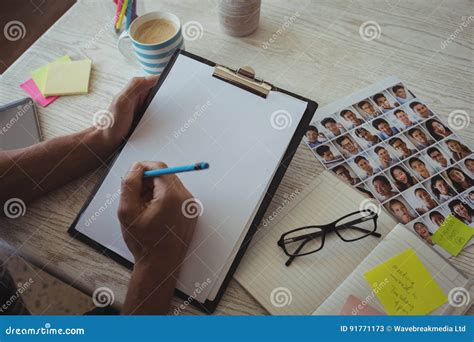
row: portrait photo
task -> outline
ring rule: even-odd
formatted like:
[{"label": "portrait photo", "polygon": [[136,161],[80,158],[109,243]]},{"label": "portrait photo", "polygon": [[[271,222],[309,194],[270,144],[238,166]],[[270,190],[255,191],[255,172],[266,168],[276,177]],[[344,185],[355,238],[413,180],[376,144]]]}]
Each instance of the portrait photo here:
[{"label": "portrait photo", "polygon": [[330,138],[336,137],[346,132],[345,128],[340,122],[336,121],[335,117],[333,116],[329,116],[324,118],[323,118],[320,123],[321,126],[324,127],[325,131],[327,137]]},{"label": "portrait photo", "polygon": [[369,124],[365,124],[355,129],[352,134],[354,135],[356,140],[359,144],[361,146],[365,148],[368,148],[374,146],[378,144],[382,141],[378,135],[377,131]]},{"label": "portrait photo", "polygon": [[448,156],[448,154],[440,144],[436,144],[426,149],[421,152],[425,158],[433,167],[435,171],[439,172],[445,169],[454,163],[454,159]]},{"label": "portrait photo", "polygon": [[330,168],[343,161],[343,157],[336,147],[330,142],[329,142],[312,149],[314,153],[321,163],[328,168]]},{"label": "portrait photo", "polygon": [[474,156],[472,155],[468,157],[462,162],[466,170],[467,170],[471,177],[474,177]]},{"label": "portrait photo", "polygon": [[473,226],[474,222],[474,210],[465,202],[460,198],[456,198],[448,202],[448,205],[449,209],[454,216],[461,221],[467,225],[472,226]]},{"label": "portrait photo", "polygon": [[416,212],[401,195],[400,195],[386,202],[384,206],[400,223],[406,224],[412,221],[417,218],[418,218],[418,214]]},{"label": "portrait photo", "polygon": [[394,125],[398,128],[399,131],[403,131],[408,129],[414,126],[418,123],[418,119],[412,114],[408,111],[406,110],[405,105],[401,107],[396,109],[388,114],[387,116],[389,116]]},{"label": "portrait photo", "polygon": [[339,122],[348,130],[352,129],[361,125],[365,123],[364,119],[362,117],[354,108],[350,107],[346,108],[339,112],[340,121]]},{"label": "portrait photo", "polygon": [[310,148],[314,148],[328,141],[328,140],[324,133],[322,133],[316,124],[309,125],[305,134],[305,140],[307,144],[308,144]]},{"label": "portrait photo", "polygon": [[357,109],[357,110],[366,120],[370,120],[380,115],[382,115],[382,111],[378,109],[378,105],[377,107],[374,102],[369,98],[367,98],[353,105],[353,107]]},{"label": "portrait photo", "polygon": [[451,158],[455,161],[459,161],[469,156],[472,152],[472,150],[465,144],[455,135],[453,133],[453,135],[446,139],[441,142],[450,155]]},{"label": "portrait photo", "polygon": [[392,167],[384,173],[388,176],[399,191],[404,191],[418,183],[418,180],[412,173],[402,162]]},{"label": "portrait photo", "polygon": [[399,192],[389,179],[382,173],[375,176],[365,181],[365,184],[380,202],[384,202],[397,195]]},{"label": "portrait photo", "polygon": [[384,91],[376,94],[372,96],[372,100],[383,113],[386,113],[391,111],[400,105],[395,99],[395,98],[386,91]]},{"label": "portrait photo", "polygon": [[459,193],[461,193],[473,186],[474,186],[474,179],[468,175],[462,168],[461,164],[457,164],[447,169],[446,169],[445,173],[448,179],[451,183],[454,189]]},{"label": "portrait photo", "polygon": [[428,181],[423,182],[424,187],[430,191],[438,202],[438,203],[442,204],[448,200],[453,199],[457,194],[450,183],[444,178],[442,174],[438,174],[431,177]]},{"label": "portrait photo", "polygon": [[417,148],[419,150],[425,149],[426,148],[434,144],[435,141],[423,127],[422,125],[418,125],[418,126],[411,128],[405,133],[411,141]]},{"label": "portrait photo", "polygon": [[414,145],[405,135],[401,134],[400,134],[395,137],[388,140],[388,144],[395,150],[399,159],[403,160],[412,156],[416,154],[418,151]]},{"label": "portrait photo", "polygon": [[362,149],[352,136],[349,134],[344,134],[346,135],[339,136],[333,140],[334,144],[345,158],[350,158],[354,157],[361,152],[362,152]]},{"label": "portrait photo", "polygon": [[471,190],[467,191],[460,197],[463,199],[464,203],[465,202],[472,208],[470,209],[474,209],[474,189]]},{"label": "portrait photo", "polygon": [[426,217],[420,217],[415,220],[411,222],[409,226],[410,226],[415,233],[428,244],[432,246],[434,245],[432,238],[433,233],[429,230],[429,225],[426,221]]},{"label": "portrait photo", "polygon": [[394,126],[389,117],[384,116],[374,119],[371,123],[372,125],[377,131],[378,136],[383,140],[389,139],[389,138],[394,136],[399,133],[399,129]]},{"label": "portrait photo", "polygon": [[449,214],[449,210],[447,206],[437,207],[436,209],[431,211],[427,214],[425,216],[429,226],[430,230],[434,233],[443,223],[446,218]]},{"label": "portrait photo", "polygon": [[435,140],[439,141],[450,136],[452,134],[453,134],[452,130],[450,129],[439,120],[436,118],[431,118],[424,122],[423,125],[429,133]]},{"label": "portrait photo", "polygon": [[387,89],[387,90],[395,99],[400,105],[402,105],[413,99],[414,99],[414,95],[401,83],[400,83],[396,85]]},{"label": "portrait photo", "polygon": [[345,162],[343,163],[338,165],[332,168],[331,171],[335,174],[342,180],[346,182],[351,185],[355,185],[361,182],[361,180],[348,164],[349,163]]},{"label": "portrait photo", "polygon": [[403,196],[411,206],[420,215],[422,215],[437,207],[438,205],[437,201],[435,200],[433,196],[423,185],[419,184],[419,185],[412,187],[403,193]]},{"label": "portrait photo", "polygon": [[364,152],[355,157],[348,160],[348,163],[351,167],[362,180],[364,180],[372,176],[381,171],[380,167],[377,167],[375,162]]},{"label": "portrait photo", "polygon": [[374,147],[369,149],[367,152],[369,156],[376,164],[381,170],[387,169],[396,164],[400,161],[396,155],[392,151],[388,146],[382,143]]},{"label": "portrait photo", "polygon": [[408,160],[404,162],[406,167],[412,171],[412,172],[417,178],[420,181],[426,180],[434,174],[434,171],[430,164],[429,164],[421,154],[418,154],[414,156],[409,158]]},{"label": "portrait photo", "polygon": [[434,114],[425,104],[417,99],[414,100],[408,103],[408,107],[404,107],[406,108],[410,108],[410,109],[416,116],[419,120],[424,120],[429,118],[433,116]]}]

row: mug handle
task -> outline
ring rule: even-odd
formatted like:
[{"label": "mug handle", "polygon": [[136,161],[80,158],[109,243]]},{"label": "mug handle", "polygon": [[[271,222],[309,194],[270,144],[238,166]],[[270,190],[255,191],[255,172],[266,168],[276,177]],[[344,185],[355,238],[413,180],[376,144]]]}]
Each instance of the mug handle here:
[{"label": "mug handle", "polygon": [[128,49],[124,47],[125,40],[131,40],[128,30],[124,30],[121,34],[118,40],[118,48],[120,52],[124,57],[130,61],[134,62],[134,60],[130,54],[131,51],[129,47]]}]

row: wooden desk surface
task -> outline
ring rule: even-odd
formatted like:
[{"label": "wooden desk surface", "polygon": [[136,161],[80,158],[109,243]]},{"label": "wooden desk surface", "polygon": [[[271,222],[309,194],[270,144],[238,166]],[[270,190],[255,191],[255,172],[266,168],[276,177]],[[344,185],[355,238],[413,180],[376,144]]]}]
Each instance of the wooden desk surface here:
[{"label": "wooden desk surface", "polygon": [[[322,106],[393,74],[405,80],[411,89],[445,119],[454,109],[472,113],[474,102],[472,69],[473,65],[473,24],[465,15],[473,12],[471,1],[367,1],[263,1],[260,27],[252,36],[240,39],[227,36],[220,30],[214,1],[161,1],[141,0],[138,14],[156,10],[170,11],[178,15],[184,23],[196,21],[203,27],[202,36],[186,41],[187,50],[219,63],[235,67],[252,64],[259,76],[285,88],[315,100]],[[131,77],[142,74],[138,66],[132,65],[121,56],[116,47],[117,37],[113,31],[111,21],[114,13],[112,1],[82,0],[69,11],[5,72],[0,82],[0,104],[26,96],[18,85],[29,77],[30,71],[66,53],[74,59],[89,58],[94,61],[89,95],[62,97],[47,108],[39,108],[40,125],[45,139],[78,131],[91,125],[93,113],[103,108]],[[67,230],[104,170],[98,170],[27,206],[27,214],[22,219],[0,219],[0,236],[15,252],[71,285],[89,294],[102,285],[113,289],[117,303],[123,301],[130,275],[128,270],[69,236]],[[301,189],[322,170],[308,149],[301,144],[270,208],[270,213],[283,202],[286,195]],[[266,314],[265,310],[236,282],[232,281],[216,313],[221,314]],[[362,40],[358,29],[365,21],[376,21],[382,30],[380,38],[370,41]],[[474,275],[474,245],[463,252],[456,265],[470,275]],[[474,147],[473,124],[457,133]],[[182,314],[198,313],[194,308],[187,307]],[[456,35],[443,49],[441,45],[451,35]],[[459,32],[463,22],[468,24]]]}]

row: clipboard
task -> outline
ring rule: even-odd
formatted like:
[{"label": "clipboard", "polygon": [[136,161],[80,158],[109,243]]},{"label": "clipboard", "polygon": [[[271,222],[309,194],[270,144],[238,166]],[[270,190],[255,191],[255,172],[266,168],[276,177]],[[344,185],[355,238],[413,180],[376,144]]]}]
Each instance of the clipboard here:
[{"label": "clipboard", "polygon": [[[256,78],[253,70],[247,67],[236,70],[231,69],[185,51],[177,49],[162,74],[157,85],[153,88],[143,106],[136,115],[130,132],[124,142],[120,147],[108,171],[112,170],[132,135],[135,131],[145,113],[170,73],[180,56],[184,56],[214,69],[212,77],[242,89],[264,99],[273,92],[277,92],[307,104],[298,121],[288,144],[271,177],[264,192],[259,206],[254,208],[254,214],[248,229],[243,238],[239,239],[239,244],[235,246],[232,259],[227,263],[225,276],[221,282],[217,277],[219,287],[214,287],[215,296],[211,299],[207,299],[201,302],[183,291],[176,289],[177,296],[187,300],[193,305],[209,314],[214,312],[226,289],[235,271],[262,219],[282,179],[317,108],[317,103],[313,101],[279,88],[263,80]],[[86,212],[106,180],[109,173],[105,173],[102,178],[68,230],[69,234],[100,251],[126,267],[133,268],[133,263],[115,251],[108,244],[98,242],[83,231],[77,228],[79,223],[83,221]]]}]

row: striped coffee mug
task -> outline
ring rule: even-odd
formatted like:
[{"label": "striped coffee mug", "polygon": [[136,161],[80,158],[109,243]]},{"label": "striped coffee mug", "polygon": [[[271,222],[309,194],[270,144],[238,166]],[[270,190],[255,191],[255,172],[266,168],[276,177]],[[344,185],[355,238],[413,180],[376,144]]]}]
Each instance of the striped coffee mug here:
[{"label": "striped coffee mug", "polygon": [[[130,39],[132,44],[136,58],[146,73],[154,75],[160,75],[166,66],[174,52],[177,48],[184,49],[184,42],[181,30],[181,24],[179,18],[174,14],[163,12],[152,12],[136,18],[131,24],[129,29],[122,32],[118,41],[118,46],[119,50],[126,58],[131,59],[130,50],[125,48],[124,41]],[[134,38],[138,28],[145,23],[155,19],[164,19],[172,23],[176,29],[176,33],[164,41],[150,44],[141,43]]]}]

